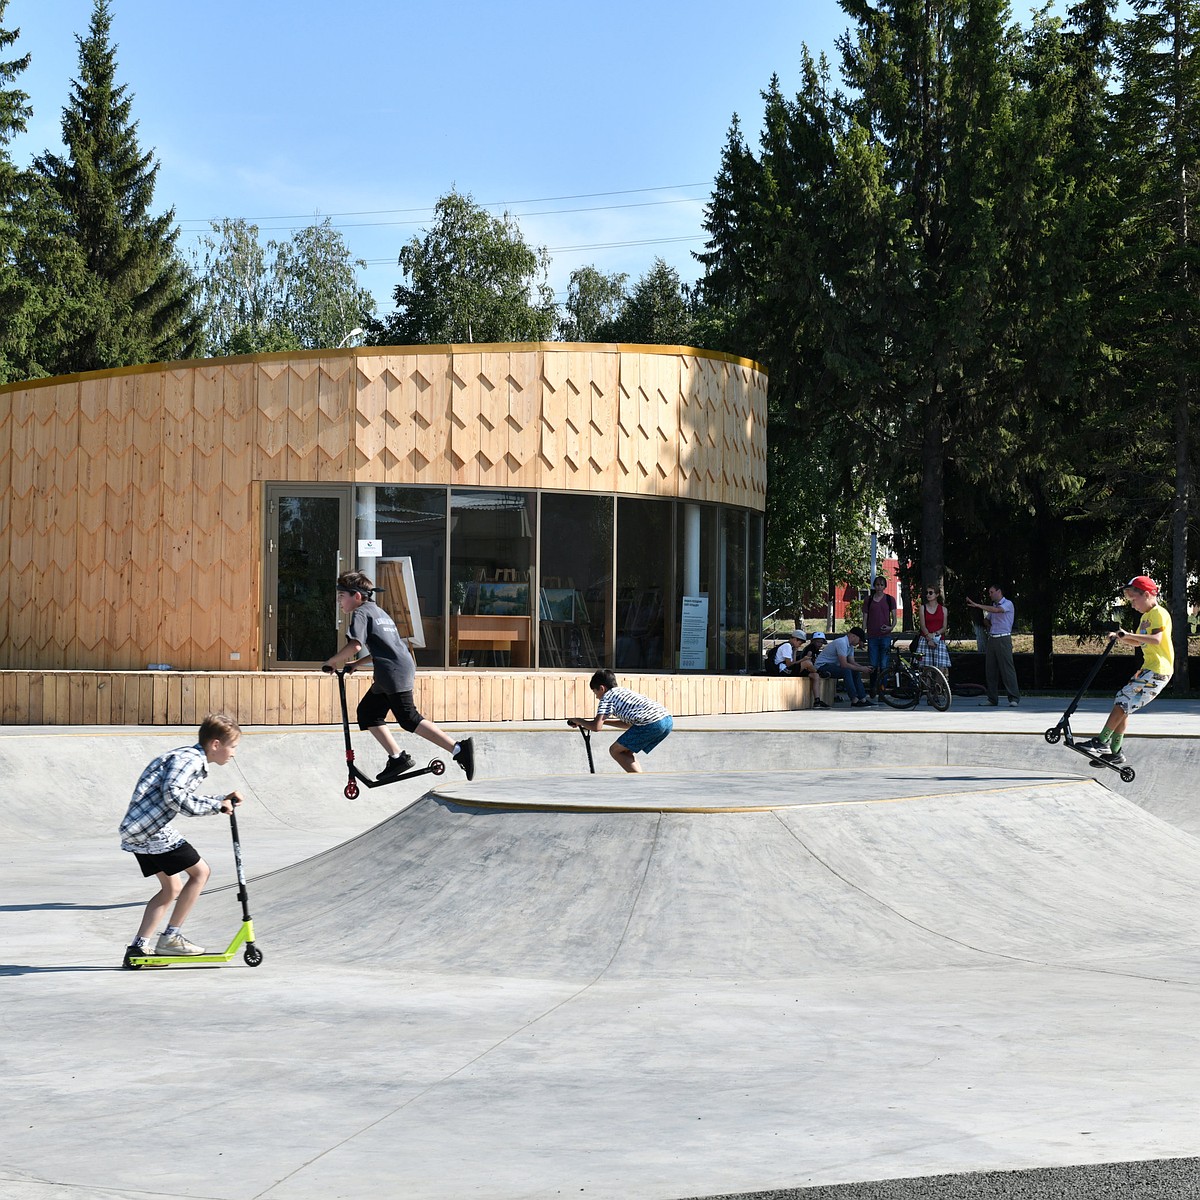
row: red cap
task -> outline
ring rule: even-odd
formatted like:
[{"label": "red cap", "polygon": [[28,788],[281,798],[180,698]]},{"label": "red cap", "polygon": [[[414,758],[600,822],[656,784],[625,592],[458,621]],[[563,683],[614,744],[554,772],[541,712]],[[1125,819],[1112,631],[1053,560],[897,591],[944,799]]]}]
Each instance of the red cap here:
[{"label": "red cap", "polygon": [[1151,595],[1157,595],[1159,591],[1158,585],[1149,577],[1145,575],[1139,575],[1130,580],[1124,587],[1129,588],[1136,589]]}]

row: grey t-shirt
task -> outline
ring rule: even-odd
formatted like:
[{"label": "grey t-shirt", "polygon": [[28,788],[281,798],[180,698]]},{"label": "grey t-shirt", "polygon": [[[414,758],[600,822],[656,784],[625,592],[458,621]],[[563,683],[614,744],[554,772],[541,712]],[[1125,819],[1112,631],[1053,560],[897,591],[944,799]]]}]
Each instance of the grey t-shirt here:
[{"label": "grey t-shirt", "polygon": [[352,612],[347,639],[360,643],[372,658],[374,683],[379,690],[391,694],[413,690],[415,678],[415,662],[406,644],[401,638],[391,617],[379,606],[372,601],[366,601]]}]

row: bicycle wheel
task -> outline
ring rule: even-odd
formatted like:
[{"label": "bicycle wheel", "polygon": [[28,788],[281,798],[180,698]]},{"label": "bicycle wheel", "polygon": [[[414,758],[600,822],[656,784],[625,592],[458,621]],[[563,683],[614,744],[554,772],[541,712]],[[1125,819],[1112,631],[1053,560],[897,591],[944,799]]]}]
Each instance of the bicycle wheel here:
[{"label": "bicycle wheel", "polygon": [[935,667],[925,667],[922,671],[922,681],[924,693],[928,696],[933,707],[940,712],[945,712],[951,707],[952,699],[952,693],[948,680],[941,670]]},{"label": "bicycle wheel", "polygon": [[918,703],[921,693],[920,681],[911,671],[903,667],[892,666],[885,674],[880,690],[880,694],[885,704],[895,709],[911,709]]}]

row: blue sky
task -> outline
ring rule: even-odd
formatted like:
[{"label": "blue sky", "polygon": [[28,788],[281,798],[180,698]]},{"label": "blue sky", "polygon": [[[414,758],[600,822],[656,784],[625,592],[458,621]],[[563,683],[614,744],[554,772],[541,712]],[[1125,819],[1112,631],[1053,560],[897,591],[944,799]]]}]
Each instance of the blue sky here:
[{"label": "blue sky", "polygon": [[[264,243],[329,215],[354,254],[369,263],[361,278],[388,312],[400,248],[429,223],[435,201],[452,187],[516,217],[528,242],[551,250],[551,282],[561,302],[572,269],[587,264],[639,278],[659,255],[690,281],[699,274],[691,253],[702,248],[701,214],[733,113],[752,137],[761,125],[761,92],[773,72],[794,89],[801,44],[829,53],[848,22],[835,0],[706,0],[575,4],[542,0],[391,3],[379,0],[112,0],[119,80],[130,88],[142,149],[153,149],[160,163],[155,208],[174,208],[185,253],[196,245],[210,218],[243,217],[259,224]],[[27,132],[11,149],[19,162],[60,145],[61,114],[79,67],[75,34],[86,34],[92,0],[9,0],[3,24],[21,33],[8,58],[29,52],[33,61],[18,81],[36,110]]]}]

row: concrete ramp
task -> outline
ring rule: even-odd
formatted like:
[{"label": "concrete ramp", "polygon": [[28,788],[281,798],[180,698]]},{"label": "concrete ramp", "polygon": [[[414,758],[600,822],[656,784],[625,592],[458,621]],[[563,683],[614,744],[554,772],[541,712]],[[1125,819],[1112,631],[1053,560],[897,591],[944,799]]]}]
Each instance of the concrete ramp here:
[{"label": "concrete ramp", "polygon": [[445,971],[567,980],[661,978],[781,979],[826,974],[979,966],[994,958],[1150,972],[1200,925],[1200,844],[1088,780],[1037,773],[879,768],[746,775],[550,778],[441,786],[419,803],[319,859],[276,874],[255,888],[289,956],[324,955],[336,944],[338,956],[399,971]]},{"label": "concrete ramp", "polygon": [[[53,834],[47,815],[10,800],[0,902],[1,1068],[19,1102],[0,1109],[0,1194],[9,1200],[165,1197],[213,1200],[355,1200],[397,1195],[414,1200],[544,1200],[570,1194],[597,1200],[661,1200],[926,1175],[1174,1158],[1195,1154],[1200,1045],[1193,1032],[1200,985],[1200,841],[1079,773],[973,764],[818,765],[770,772],[678,771],[630,778],[610,773],[445,782],[364,830],[307,858],[263,872],[277,842],[330,836],[346,805],[301,757],[270,771],[264,742],[243,763],[257,798],[242,815],[262,966],[125,972],[115,966],[146,895],[100,825],[112,816],[85,788],[65,803],[83,831]],[[214,945],[237,927],[236,905],[228,891],[204,896],[187,932]],[[206,856],[223,861],[216,824],[204,827]]]}]

